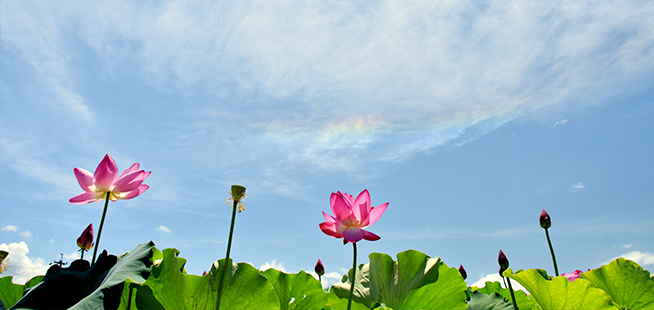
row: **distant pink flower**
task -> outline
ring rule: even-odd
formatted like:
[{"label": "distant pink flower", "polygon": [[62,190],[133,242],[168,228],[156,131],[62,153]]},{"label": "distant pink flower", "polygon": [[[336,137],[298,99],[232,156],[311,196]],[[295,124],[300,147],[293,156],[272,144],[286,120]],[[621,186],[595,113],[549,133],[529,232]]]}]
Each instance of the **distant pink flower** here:
[{"label": "distant pink flower", "polygon": [[319,259],[314,269],[317,275],[318,274],[320,276],[324,275],[325,271],[324,269],[324,265],[322,263],[320,259]]},{"label": "distant pink flower", "polygon": [[540,226],[545,229],[547,229],[551,227],[551,219],[548,213],[543,209],[543,210],[539,218]]},{"label": "distant pink flower", "polygon": [[363,229],[375,223],[381,216],[387,208],[388,202],[377,207],[371,207],[369,191],[365,190],[360,193],[356,199],[351,195],[339,192],[331,194],[330,200],[331,210],[334,216],[328,214],[323,211],[323,215],[326,221],[320,224],[320,229],[326,234],[336,238],[344,238],[346,242],[350,242],[354,243],[363,239],[371,241],[380,240],[379,236]]},{"label": "distant pink flower", "polygon": [[458,270],[465,281],[466,278],[467,280],[467,273],[465,269],[461,264]]},{"label": "distant pink flower", "polygon": [[82,250],[86,251],[90,250],[93,246],[93,240],[94,236],[93,227],[90,223],[77,240],[77,244]]},{"label": "distant pink flower", "polygon": [[569,273],[564,273],[560,275],[568,278],[568,280],[572,282],[573,281],[579,278],[582,272],[581,270],[576,270],[576,271]]},{"label": "distant pink flower", "polygon": [[152,173],[139,170],[139,163],[136,163],[127,169],[123,171],[121,175],[117,177],[118,171],[117,166],[113,158],[107,154],[100,163],[93,174],[86,170],[79,168],[75,168],[74,172],[81,188],[86,191],[68,200],[73,204],[85,204],[104,200],[109,194],[109,199],[113,201],[120,199],[131,199],[138,196],[147,190],[149,186],[141,183]]}]

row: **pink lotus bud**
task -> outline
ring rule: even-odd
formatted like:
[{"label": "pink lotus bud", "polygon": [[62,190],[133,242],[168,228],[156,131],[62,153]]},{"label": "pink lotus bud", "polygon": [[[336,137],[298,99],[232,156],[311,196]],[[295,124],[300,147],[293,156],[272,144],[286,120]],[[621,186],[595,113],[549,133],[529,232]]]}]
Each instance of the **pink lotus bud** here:
[{"label": "pink lotus bud", "polygon": [[572,282],[573,281],[579,278],[581,273],[584,273],[580,270],[577,270],[571,273],[564,273],[560,275],[568,278],[568,280]]},{"label": "pink lotus bud", "polygon": [[543,209],[543,210],[540,216],[540,226],[545,229],[547,229],[551,227],[551,219],[548,213]]},{"label": "pink lotus bud", "polygon": [[81,235],[77,240],[77,244],[81,249],[86,251],[90,250],[93,246],[93,240],[94,236],[92,223],[86,228]]},{"label": "pink lotus bud", "polygon": [[203,276],[207,275],[207,273],[205,270],[202,275]]},{"label": "pink lotus bud", "polygon": [[463,266],[461,264],[459,268],[460,269],[458,269],[460,273],[464,280],[467,278],[467,273]]},{"label": "pink lotus bud", "polygon": [[509,268],[509,263],[508,259],[501,249],[498,256],[498,262],[500,266],[500,270],[499,272],[502,277],[502,273]]},{"label": "pink lotus bud", "polygon": [[320,259],[319,259],[315,267],[315,272],[320,276],[324,275],[325,272],[324,267]]}]

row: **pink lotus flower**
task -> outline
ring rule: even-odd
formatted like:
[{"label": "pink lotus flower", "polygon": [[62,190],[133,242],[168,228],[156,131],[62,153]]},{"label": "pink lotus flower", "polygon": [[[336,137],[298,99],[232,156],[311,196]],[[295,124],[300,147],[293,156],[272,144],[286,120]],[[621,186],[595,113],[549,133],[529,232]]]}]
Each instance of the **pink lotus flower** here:
[{"label": "pink lotus flower", "polygon": [[580,278],[581,273],[584,273],[580,270],[577,270],[571,273],[564,273],[560,275],[568,278],[568,280],[572,282],[573,281],[579,278]]},{"label": "pink lotus flower", "polygon": [[323,212],[323,216],[327,221],[320,224],[320,229],[326,234],[336,238],[344,238],[346,242],[356,243],[362,239],[371,241],[380,240],[379,236],[363,229],[373,224],[378,220],[387,208],[388,202],[377,207],[371,207],[369,191],[365,190],[360,193],[356,199],[352,196],[346,193],[337,192],[331,194],[330,203],[333,216]]},{"label": "pink lotus flower", "polygon": [[89,171],[79,168],[75,168],[74,171],[79,184],[84,192],[70,199],[70,203],[75,204],[85,204],[104,200],[109,194],[109,200],[114,201],[121,199],[131,199],[138,196],[147,190],[149,186],[141,183],[152,173],[139,170],[139,163],[136,163],[127,169],[123,171],[121,175],[117,177],[118,171],[117,165],[112,157],[107,154],[97,167],[93,175]]},{"label": "pink lotus flower", "polygon": [[93,246],[93,240],[94,236],[93,227],[90,223],[77,240],[77,244],[82,250],[86,251],[90,250]]}]

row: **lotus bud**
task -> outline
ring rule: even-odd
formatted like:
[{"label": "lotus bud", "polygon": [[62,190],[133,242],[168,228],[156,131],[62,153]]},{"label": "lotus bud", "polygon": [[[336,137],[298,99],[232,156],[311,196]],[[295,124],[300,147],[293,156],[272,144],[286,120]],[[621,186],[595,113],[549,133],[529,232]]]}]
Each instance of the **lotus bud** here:
[{"label": "lotus bud", "polygon": [[325,272],[324,267],[320,259],[319,259],[315,267],[315,272],[320,276],[324,275]]},{"label": "lotus bud", "polygon": [[460,269],[458,269],[460,273],[464,280],[467,278],[467,273],[463,266],[461,264],[459,268]]},{"label": "lotus bud", "polygon": [[77,244],[82,250],[87,251],[94,247],[93,246],[93,240],[94,236],[93,227],[91,223],[83,232],[79,238],[77,240]]},{"label": "lotus bud", "polygon": [[502,273],[509,268],[509,263],[508,259],[501,249],[498,256],[498,262],[500,266],[500,270],[499,272],[502,277]]},{"label": "lotus bud", "polygon": [[543,209],[543,210],[540,216],[540,226],[545,229],[547,229],[551,227],[551,219],[548,213]]}]

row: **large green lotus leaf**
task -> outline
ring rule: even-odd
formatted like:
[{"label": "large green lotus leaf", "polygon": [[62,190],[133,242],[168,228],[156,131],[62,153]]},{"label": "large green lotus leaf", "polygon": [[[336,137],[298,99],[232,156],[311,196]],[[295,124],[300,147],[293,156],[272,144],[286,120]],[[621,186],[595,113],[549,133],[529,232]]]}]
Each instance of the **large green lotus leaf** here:
[{"label": "large green lotus leaf", "polygon": [[[210,272],[206,276],[188,275],[184,273],[185,259],[178,257],[179,251],[175,249],[164,249],[161,262],[156,261],[151,274],[147,281],[141,286],[131,284],[123,289],[121,304],[124,309],[215,309],[218,291],[224,268],[224,259],[214,263]],[[233,264],[221,301],[221,310],[241,310],[250,309],[254,310],[279,309],[279,302],[274,289],[268,279],[261,275],[257,269],[246,263]]]},{"label": "large green lotus leaf", "polygon": [[[425,254],[414,250],[409,250],[397,254],[397,261],[394,261],[388,254],[376,253],[370,254],[370,299],[381,302],[392,308],[399,309],[417,309],[421,308],[430,309],[466,309],[465,294],[467,288],[465,282],[456,269],[445,266],[439,258],[431,258]],[[446,273],[441,276],[441,272]]]},{"label": "large green lotus leaf", "polygon": [[261,273],[270,281],[274,288],[279,300],[279,309],[284,310],[294,309],[295,310],[313,310],[324,309],[328,304],[328,294],[323,291],[320,282],[311,275],[303,271],[296,274],[287,274],[275,269],[269,269]]},{"label": "large green lotus leaf", "polygon": [[543,310],[574,310],[578,309],[591,310],[615,309],[611,302],[611,298],[603,290],[592,287],[589,281],[582,279],[578,279],[572,282],[564,277],[556,277],[550,280],[545,271],[543,270],[530,269],[525,271],[519,271],[515,273],[509,268],[502,274],[517,281],[528,290]]},{"label": "large green lotus leaf", "polygon": [[143,309],[154,310],[166,310],[160,302],[155,298],[151,288],[146,285],[140,285],[128,279],[127,279],[124,286],[120,304],[117,310],[124,310],[128,309],[133,310]]},{"label": "large green lotus leaf", "polygon": [[[470,301],[468,303],[469,307],[468,310],[513,310],[514,308],[511,302],[507,302],[503,296],[496,292],[490,292],[490,294],[481,293],[480,291],[474,291],[470,297]],[[520,309],[523,309],[522,306],[519,306]]]},{"label": "large green lotus leaf", "polygon": [[582,274],[581,278],[590,281],[593,287],[599,288],[606,292],[621,309],[654,309],[654,279],[649,272],[645,270],[633,261],[622,258],[618,258],[609,264]]},{"label": "large green lotus leaf", "polygon": [[[115,309],[117,307],[120,300],[123,288],[123,283],[130,278],[132,282],[141,283],[145,282],[150,272],[150,267],[152,263],[152,253],[154,248],[154,244],[151,240],[148,244],[141,244],[131,251],[123,255],[117,259],[116,265],[110,269],[99,288],[69,309],[70,310],[95,309],[103,309],[108,306]],[[107,303],[110,302],[111,306]]]},{"label": "large green lotus leaf", "polygon": [[[370,274],[369,270],[370,264],[367,263],[359,265],[356,269],[355,280],[355,285],[353,295],[353,301],[354,301],[363,305],[368,309],[379,300],[375,297],[371,295],[370,286]],[[351,269],[344,275],[340,283],[336,283],[332,285],[331,292],[335,293],[339,298],[347,300],[349,296],[349,292],[351,287],[350,276],[353,270]],[[333,309],[341,309],[333,306],[332,300],[337,300],[330,297],[329,299]]]},{"label": "large green lotus leaf", "polygon": [[[442,309],[446,310],[467,309],[468,305],[466,301],[466,296],[467,286],[464,280],[461,276],[457,268],[447,266],[441,262],[431,268],[429,271],[425,270],[426,274],[432,274],[434,269],[438,269],[437,278],[434,282],[424,283],[425,276],[419,283],[423,283],[419,287],[409,291],[406,297],[402,301],[399,307],[390,306],[399,309],[404,309],[408,310],[415,309]],[[397,261],[401,261],[400,254]]]},{"label": "large green lotus leaf", "polygon": [[24,285],[16,284],[12,282],[13,276],[8,276],[0,278],[0,300],[5,308],[9,308],[18,302],[23,295],[26,290],[38,284],[42,280],[44,276],[36,276],[31,279]]},{"label": "large green lotus leaf", "polygon": [[25,285],[16,284],[12,282],[13,276],[6,276],[1,278],[0,279],[0,300],[7,309],[14,305],[23,295],[25,289]]},{"label": "large green lotus leaf", "polygon": [[389,255],[381,253],[373,253],[369,255],[370,260],[371,294],[374,300],[380,301],[393,308],[397,308],[407,296],[412,289],[416,289],[428,283],[435,282],[438,278],[438,268],[431,268],[441,263],[440,258],[429,258],[426,254],[413,250],[410,250],[396,254],[399,260],[395,261]]},{"label": "large green lotus leaf", "polygon": [[[343,297],[339,297],[332,285],[332,290],[329,291],[328,298],[330,307],[332,310],[336,310],[347,309],[348,300],[348,296]],[[358,302],[353,298],[351,305],[351,310],[368,310],[372,308],[363,304]],[[349,290],[348,293],[349,295]]]},{"label": "large green lotus leaf", "polygon": [[[474,288],[473,290],[481,293],[490,295],[495,292],[499,294],[511,302],[511,294],[509,288],[501,288],[501,283],[496,281],[492,282],[486,281],[484,288]],[[519,308],[524,310],[533,309],[540,309],[537,304],[535,300],[530,296],[526,295],[525,291],[519,290],[514,291],[514,295]]]}]

